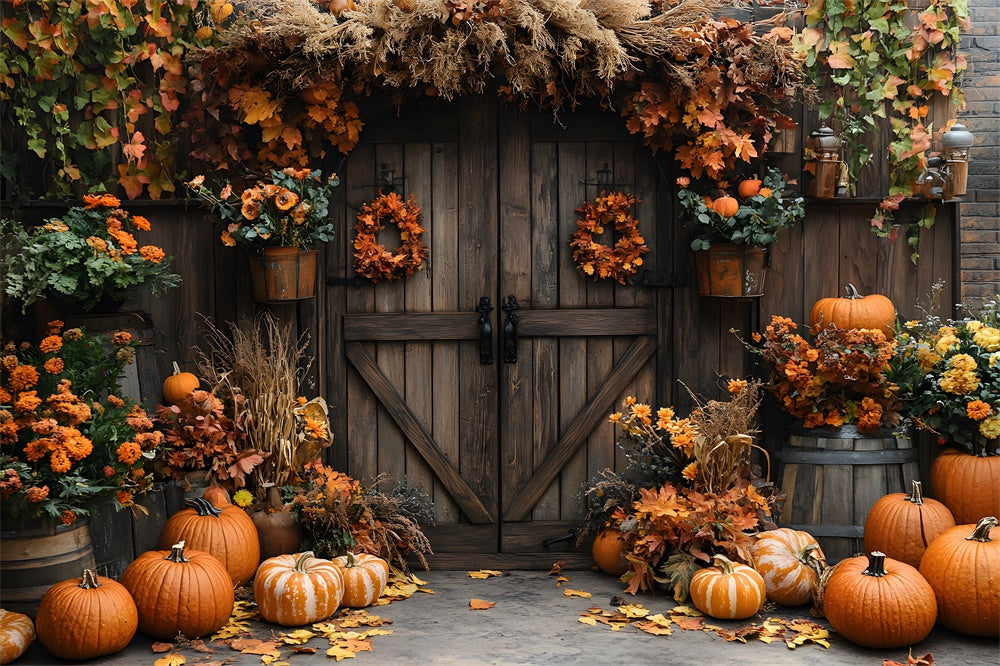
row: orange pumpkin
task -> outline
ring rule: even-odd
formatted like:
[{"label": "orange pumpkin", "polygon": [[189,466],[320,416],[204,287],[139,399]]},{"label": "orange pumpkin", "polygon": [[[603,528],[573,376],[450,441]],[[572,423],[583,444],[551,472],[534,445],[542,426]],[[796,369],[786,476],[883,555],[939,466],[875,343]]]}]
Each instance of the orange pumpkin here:
[{"label": "orange pumpkin", "polygon": [[732,217],[739,211],[739,203],[735,198],[727,196],[723,196],[714,200],[711,205],[711,208],[720,215],[727,218]]},{"label": "orange pumpkin", "polygon": [[319,621],[328,617],[337,611],[344,595],[344,581],[340,569],[331,561],[314,557],[310,551],[305,553],[280,555],[266,560],[258,567],[253,586],[254,596],[261,616],[267,621],[286,626],[299,626]]},{"label": "orange pumpkin", "polygon": [[356,6],[353,0],[331,0],[328,5],[328,9],[334,16],[338,16],[341,12],[356,9]]},{"label": "orange pumpkin", "polygon": [[767,598],[785,606],[795,606],[810,602],[819,582],[818,570],[825,566],[825,557],[816,539],[809,533],[786,528],[780,528],[759,533],[751,547],[752,564],[765,582]]},{"label": "orange pumpkin", "polygon": [[882,648],[895,648],[919,643],[931,632],[937,616],[937,605],[933,590],[920,573],[910,565],[888,558],[881,552],[875,551],[868,555],[842,560],[835,568],[827,581],[823,603],[824,612],[832,627],[847,639],[865,647]]},{"label": "orange pumpkin", "polygon": [[231,504],[231,498],[228,491],[217,483],[216,479],[212,477],[208,487],[204,490],[202,495],[204,499],[208,500],[212,505],[220,509],[227,505]]},{"label": "orange pumpkin", "polygon": [[147,551],[130,563],[119,580],[132,596],[138,612],[138,629],[147,635],[164,640],[172,640],[180,633],[189,638],[201,636],[217,630],[226,624],[233,610],[234,594],[232,580],[222,563],[209,553],[194,549],[186,550],[182,540],[168,550]]},{"label": "orange pumpkin", "polygon": [[864,527],[864,546],[867,553],[875,550],[883,552],[889,557],[918,568],[925,550],[938,534],[956,524],[951,513],[945,505],[933,499],[922,497],[922,482],[913,480],[911,493],[891,493],[879,499],[869,511]]},{"label": "orange pumpkin", "polygon": [[758,195],[765,198],[770,198],[773,194],[772,188],[763,187],[759,190]]},{"label": "orange pumpkin", "polygon": [[620,576],[628,570],[629,565],[625,555],[626,543],[620,530],[613,527],[607,527],[599,531],[592,545],[592,557],[600,570],[611,575]]},{"label": "orange pumpkin", "polygon": [[256,528],[251,518],[240,508],[230,503],[218,508],[204,498],[190,498],[186,501],[190,506],[175,513],[162,528],[160,536],[160,546],[165,549],[171,544],[183,540],[192,548],[205,551],[218,558],[229,572],[234,586],[243,585],[253,576],[259,562],[259,543]]},{"label": "orange pumpkin", "polygon": [[709,616],[721,619],[744,619],[757,613],[763,607],[766,595],[766,587],[763,579],[759,573],[749,566],[735,563],[722,555],[715,555],[714,560],[715,566],[704,568],[695,573],[691,580],[689,593],[692,601],[698,609]]},{"label": "orange pumpkin", "polygon": [[388,582],[389,568],[388,564],[385,560],[373,555],[363,553],[355,554],[348,553],[347,555],[335,558],[331,561],[340,569],[343,578],[344,590],[342,605],[346,607],[357,608],[368,606],[375,602],[383,592]]},{"label": "orange pumpkin", "polygon": [[815,335],[824,328],[832,325],[842,329],[880,329],[888,335],[894,335],[895,307],[890,299],[877,293],[863,297],[853,284],[848,283],[846,290],[848,295],[844,298],[822,298],[815,303],[810,311],[809,320],[810,331]]},{"label": "orange pumpkin", "polygon": [[183,400],[199,387],[200,381],[193,373],[181,371],[176,361],[173,364],[173,374],[165,379],[162,386],[163,397],[168,404],[175,405]]},{"label": "orange pumpkin", "polygon": [[939,616],[943,624],[954,631],[968,635],[996,637],[1000,634],[1000,536],[997,518],[990,516],[981,519],[976,525],[959,525],[944,531],[928,547],[921,562],[920,571],[933,589],[937,600]]},{"label": "orange pumpkin", "polygon": [[0,609],[0,664],[8,664],[20,657],[28,648],[36,636],[34,627],[30,617],[21,613]]},{"label": "orange pumpkin", "polygon": [[956,524],[974,524],[984,516],[1000,516],[1000,463],[1000,456],[975,456],[948,447],[935,458],[931,468],[931,487],[935,496],[948,507],[954,517]]},{"label": "orange pumpkin", "polygon": [[54,655],[61,659],[82,660],[115,653],[125,648],[135,635],[138,623],[137,608],[128,590],[115,580],[96,575],[94,571],[86,569],[81,579],[71,579],[57,583],[49,588],[41,600],[36,619],[36,629],[39,641]]},{"label": "orange pumpkin", "polygon": [[740,182],[738,186],[738,192],[739,196],[745,199],[756,195],[760,193],[762,182],[760,179],[747,179]]}]

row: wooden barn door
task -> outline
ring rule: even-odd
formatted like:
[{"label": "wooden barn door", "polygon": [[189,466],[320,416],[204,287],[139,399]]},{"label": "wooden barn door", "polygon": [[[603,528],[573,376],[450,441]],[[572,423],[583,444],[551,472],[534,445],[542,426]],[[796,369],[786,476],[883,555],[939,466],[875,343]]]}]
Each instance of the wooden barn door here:
[{"label": "wooden barn door", "polygon": [[[593,181],[603,169],[610,188],[633,192],[641,199],[636,211],[649,246],[655,248],[656,190],[652,159],[610,119],[562,129],[546,116],[535,120],[470,101],[452,118],[436,116],[377,134],[352,152],[345,174],[347,237],[358,205],[374,196],[374,185],[394,177],[401,192],[414,195],[423,209],[430,256],[426,269],[403,281],[347,285],[341,346],[349,367],[343,411],[347,424],[347,470],[365,481],[382,472],[427,490],[435,505],[436,526],[427,530],[435,550],[434,566],[547,566],[555,559],[573,559],[565,544],[550,550],[541,543],[576,526],[584,514],[579,489],[595,472],[623,465],[607,415],[627,394],[656,400],[657,294],[653,289],[586,280],[576,273],[568,243],[575,226],[575,207],[600,193]],[[649,255],[647,267],[657,270],[656,250]],[[486,299],[492,309],[483,320]],[[384,243],[399,242],[387,233]]]}]

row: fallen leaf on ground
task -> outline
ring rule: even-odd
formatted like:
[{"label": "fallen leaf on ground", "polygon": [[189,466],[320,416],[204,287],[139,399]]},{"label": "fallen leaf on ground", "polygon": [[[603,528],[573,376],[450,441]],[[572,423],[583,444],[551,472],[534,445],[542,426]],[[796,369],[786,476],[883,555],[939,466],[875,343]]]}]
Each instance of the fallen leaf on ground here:
[{"label": "fallen leaf on ground", "polygon": [[703,629],[704,617],[678,617],[676,620],[676,624],[682,629],[688,631],[699,631]]},{"label": "fallen leaf on ground", "polygon": [[555,582],[556,586],[560,586],[564,583],[567,583],[571,581],[570,577],[566,576],[559,576],[556,580]]},{"label": "fallen leaf on ground", "polygon": [[648,609],[647,609],[640,604],[626,604],[618,607],[619,612],[632,619],[637,619],[646,617],[649,613]]},{"label": "fallen leaf on ground", "polygon": [[394,633],[393,630],[390,630],[374,628],[375,629],[369,629],[363,632],[359,636],[359,638],[364,639],[373,636],[386,635],[390,635]]},{"label": "fallen leaf on ground", "polygon": [[372,641],[365,639],[360,639],[352,638],[337,644],[346,649],[356,653],[362,651],[373,651]]},{"label": "fallen leaf on ground", "polygon": [[663,626],[654,622],[642,621],[633,623],[641,631],[654,635],[672,635],[672,631],[669,627]]},{"label": "fallen leaf on ground", "polygon": [[276,641],[265,641],[257,639],[247,638],[242,638],[232,641],[230,644],[231,648],[245,654],[251,654],[271,656],[275,659],[280,658],[280,644]]},{"label": "fallen leaf on ground", "polygon": [[590,615],[584,615],[578,618],[578,622],[586,624],[592,626],[597,626],[597,619]]},{"label": "fallen leaf on ground", "polygon": [[187,646],[196,651],[208,654],[213,654],[216,652],[204,643],[203,639],[197,638],[188,642]]},{"label": "fallen leaf on ground", "polygon": [[562,572],[565,565],[565,561],[556,561],[552,566],[549,572],[549,575],[560,575]]},{"label": "fallen leaf on ground", "polygon": [[339,646],[334,646],[329,648],[326,653],[327,657],[333,657],[338,662],[346,658],[355,658],[356,653]]},{"label": "fallen leaf on ground", "polygon": [[174,649],[175,647],[174,643],[159,642],[154,642],[151,647],[152,651],[155,653],[160,653],[167,652]]},{"label": "fallen leaf on ground", "polygon": [[299,629],[290,633],[279,633],[279,639],[284,643],[290,645],[300,645],[307,642],[318,634],[306,629]]},{"label": "fallen leaf on ground", "polygon": [[570,589],[568,588],[563,591],[564,596],[569,597],[591,598],[592,594],[589,592],[578,590]]},{"label": "fallen leaf on ground", "polygon": [[738,641],[746,643],[748,638],[758,637],[765,631],[764,627],[752,625],[732,630],[716,629],[715,633],[727,641],[731,642]]},{"label": "fallen leaf on ground", "polygon": [[154,661],[154,666],[180,666],[186,663],[186,659],[182,654],[176,653],[171,653]]},{"label": "fallen leaf on ground", "polygon": [[428,583],[418,578],[416,575],[410,574],[409,577],[411,581],[412,582],[420,586],[427,585]]},{"label": "fallen leaf on ground", "polygon": [[467,575],[474,579],[487,579],[491,577],[498,577],[510,574],[499,570],[489,570],[483,569],[475,571],[468,571]]},{"label": "fallen leaf on ground", "polygon": [[883,661],[883,666],[933,666],[935,660],[930,652],[920,657],[914,657],[912,653],[911,649],[905,663],[887,659]]},{"label": "fallen leaf on ground", "polygon": [[497,604],[495,602],[488,601],[474,598],[469,601],[470,610],[483,610],[491,608]]},{"label": "fallen leaf on ground", "polygon": [[704,614],[695,608],[683,605],[673,607],[670,611],[671,614],[678,615],[684,615],[690,617],[703,617]]},{"label": "fallen leaf on ground", "polygon": [[296,646],[292,648],[292,653],[307,654],[314,654],[317,652],[317,648],[313,647],[305,646]]}]

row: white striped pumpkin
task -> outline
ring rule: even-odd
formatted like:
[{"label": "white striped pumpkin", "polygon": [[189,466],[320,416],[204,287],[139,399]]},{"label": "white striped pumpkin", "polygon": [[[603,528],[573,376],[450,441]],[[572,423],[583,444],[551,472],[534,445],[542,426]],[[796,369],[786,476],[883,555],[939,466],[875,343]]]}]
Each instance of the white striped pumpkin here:
[{"label": "white striped pumpkin", "polygon": [[298,554],[284,554],[264,560],[257,570],[253,586],[254,595],[261,616],[267,621],[286,626],[299,626],[319,621],[329,617],[339,608],[344,593],[344,582],[339,568],[331,561],[314,557],[312,551]]},{"label": "white striped pumpkin", "polygon": [[764,580],[768,598],[777,603],[788,606],[797,606],[811,601],[819,579],[816,568],[825,567],[825,556],[815,538],[807,532],[782,528],[759,533],[751,547],[752,564]]},{"label": "white striped pumpkin", "polygon": [[16,612],[0,609],[0,664],[8,664],[20,657],[27,649],[36,636],[34,626],[29,616]]},{"label": "white striped pumpkin", "polygon": [[383,593],[388,581],[389,567],[386,561],[373,555],[363,553],[357,554],[349,554],[333,559],[334,564],[340,568],[344,581],[344,595],[342,603],[345,607],[358,608],[371,605]]},{"label": "white striped pumpkin", "polygon": [[690,596],[692,601],[699,610],[712,617],[722,619],[743,619],[758,613],[763,606],[766,595],[765,583],[760,574],[751,567],[733,562],[721,554],[714,557],[715,566],[704,568],[693,574],[690,585]]}]

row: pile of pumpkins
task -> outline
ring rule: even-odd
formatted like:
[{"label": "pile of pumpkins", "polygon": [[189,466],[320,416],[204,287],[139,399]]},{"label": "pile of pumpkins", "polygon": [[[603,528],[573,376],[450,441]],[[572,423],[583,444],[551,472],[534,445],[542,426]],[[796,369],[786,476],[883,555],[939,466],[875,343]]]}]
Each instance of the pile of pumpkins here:
[{"label": "pile of pumpkins", "polygon": [[262,560],[256,525],[242,509],[230,503],[224,490],[210,488],[204,497],[187,500],[190,506],[172,515],[160,533],[160,550],[145,552],[128,565],[118,582],[86,570],[81,579],[71,579],[53,585],[42,598],[34,624],[27,615],[0,610],[0,664],[7,664],[23,654],[35,636],[50,653],[62,659],[83,660],[118,652],[129,644],[137,630],[156,639],[173,640],[179,633],[191,639],[211,633],[226,625],[234,606],[234,588],[253,580],[253,593],[263,620],[286,626],[301,626],[328,618],[341,607],[365,607],[376,601],[387,585],[390,568],[385,560],[368,554],[350,554],[330,560],[315,558],[312,552],[278,555]]},{"label": "pile of pumpkins", "polygon": [[[869,511],[864,530],[865,551],[869,554],[843,560],[824,573],[825,558],[815,538],[807,532],[781,528],[758,534],[751,549],[750,565],[736,563],[721,555],[715,555],[714,565],[695,572],[690,585],[691,602],[705,614],[718,619],[744,619],[759,613],[767,599],[784,606],[797,606],[822,598],[822,610],[835,631],[859,645],[876,648],[895,648],[919,643],[929,634],[938,618],[949,629],[966,635],[993,637],[1000,635],[1000,532],[997,517],[984,517],[975,524],[957,524],[946,505],[922,495],[920,482],[914,481],[911,493],[892,493],[881,498]],[[618,576],[627,569],[620,532],[608,527],[598,535],[592,552],[600,569]]]}]

